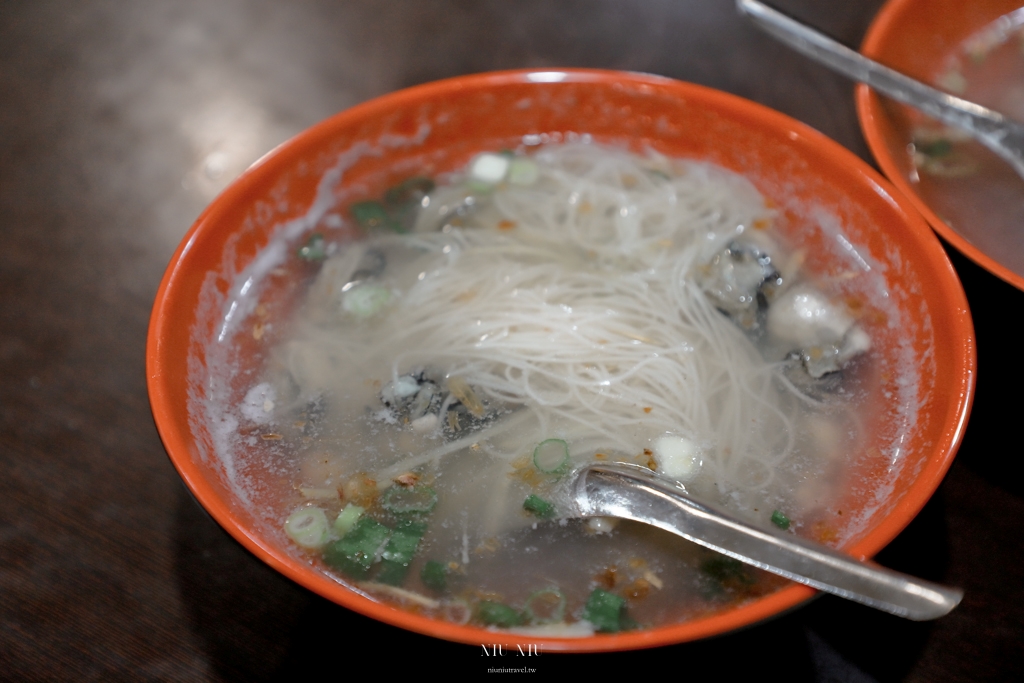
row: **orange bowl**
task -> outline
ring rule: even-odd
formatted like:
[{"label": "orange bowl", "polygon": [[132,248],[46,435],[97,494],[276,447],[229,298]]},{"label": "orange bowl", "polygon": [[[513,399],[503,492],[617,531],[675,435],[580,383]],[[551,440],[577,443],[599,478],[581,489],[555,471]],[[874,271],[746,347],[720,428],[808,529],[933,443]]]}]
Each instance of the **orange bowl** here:
[{"label": "orange bowl", "polygon": [[[415,171],[443,172],[460,168],[478,151],[517,147],[525,138],[557,142],[584,133],[599,142],[711,162],[745,175],[779,210],[787,239],[807,249],[807,267],[822,275],[835,274],[838,262],[856,263],[871,284],[861,295],[886,297],[885,313],[864,318],[882,368],[871,404],[876,407],[863,456],[851,466],[863,486],[852,487],[836,505],[847,512],[840,535],[843,548],[858,559],[873,556],[910,522],[939,485],[961,440],[973,394],[975,361],[972,323],[963,290],[938,240],[908,201],[860,159],[807,126],[757,104],[715,90],[648,75],[590,70],[518,71],[465,76],[399,91],[347,110],[298,135],[257,162],[206,209],[182,241],[163,278],[152,313],[147,350],[148,385],[156,423],[171,460],[194,495],[226,530],[259,558],[298,583],[347,608],[412,631],[468,644],[535,644],[543,651],[605,651],[650,647],[708,637],[757,622],[809,599],[814,591],[794,584],[762,597],[690,620],[629,632],[576,638],[535,638],[440,621],[379,602],[343,584],[286,543],[252,502],[241,500],[215,450],[216,431],[203,417],[208,354],[227,316],[238,315],[234,304],[272,236],[311,228],[319,207],[345,204],[356,193],[376,193]],[[915,369],[912,383],[884,369],[893,358]]]},{"label": "orange bowl", "polygon": [[[972,153],[982,170],[973,176],[961,178],[940,178],[917,172],[909,152],[914,130],[925,118],[913,110],[881,97],[865,85],[857,85],[856,104],[861,126],[869,147],[883,172],[910,200],[944,239],[980,266],[1019,289],[1024,289],[1024,242],[1018,237],[1024,185],[1010,167],[990,152],[972,142]],[[1017,0],[890,0],[875,18],[866,35],[861,48],[864,55],[926,83],[942,87],[958,56],[981,75],[985,65],[974,66],[961,49],[965,42],[982,32],[1000,18],[1021,7]],[[999,110],[1002,98],[992,93],[1009,90],[1024,72],[1024,58],[1020,58],[1017,72],[992,69],[992,83],[982,83],[962,95]]]}]

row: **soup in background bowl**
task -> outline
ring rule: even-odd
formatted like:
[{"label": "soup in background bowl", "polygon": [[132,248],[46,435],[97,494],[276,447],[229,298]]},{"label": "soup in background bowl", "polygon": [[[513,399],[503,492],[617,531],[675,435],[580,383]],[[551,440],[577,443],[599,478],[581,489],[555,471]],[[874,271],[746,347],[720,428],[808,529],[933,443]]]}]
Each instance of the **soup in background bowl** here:
[{"label": "soup in background bowl", "polygon": [[[1024,289],[1024,247],[1018,233],[1024,214],[1024,182],[1005,161],[958,130],[943,126],[913,109],[889,100],[858,84],[856,100],[858,116],[866,140],[881,170],[917,207],[936,231],[959,251],[990,272],[1019,289]],[[980,0],[966,3],[953,0],[892,0],[886,4],[868,30],[861,48],[865,55],[928,84],[993,109],[1017,121],[1024,121],[1024,51],[1022,47],[1024,16],[1017,0]]]},{"label": "soup in background bowl", "polygon": [[[737,512],[841,548],[859,558],[871,557],[901,531],[933,493],[952,460],[969,412],[974,380],[973,332],[963,291],[935,236],[901,196],[854,155],[805,126],[766,108],[711,89],[646,75],[578,70],[476,74],[399,91],[345,111],[297,136],[254,165],[203,213],[180,245],[161,284],[151,320],[147,356],[150,395],[158,427],[172,461],[195,496],[221,525],[261,559],[296,582],[348,608],[413,631],[470,644],[532,641],[545,650],[592,651],[649,647],[710,636],[764,619],[811,597],[811,589],[736,573],[735,568],[697,559],[677,573],[668,558],[694,553],[687,545],[626,526],[607,531],[567,520],[548,521],[530,489],[560,475],[562,447],[567,453],[580,435],[557,423],[522,439],[543,454],[531,461],[523,443],[509,447],[525,506],[512,506],[519,531],[548,533],[547,541],[520,545],[524,571],[572,547],[573,561],[599,543],[608,557],[563,588],[554,568],[531,596],[511,585],[506,595],[473,573],[488,560],[469,551],[501,553],[501,545],[462,529],[463,544],[446,550],[442,530],[454,526],[432,499],[459,495],[459,470],[441,474],[417,462],[401,467],[404,457],[537,409],[537,403],[502,394],[480,379],[468,391],[440,360],[358,372],[344,365],[341,376],[359,378],[351,426],[308,429],[344,391],[295,388],[296,412],[277,414],[282,395],[281,349],[321,333],[319,314],[308,312],[323,268],[344,268],[344,254],[373,250],[400,264],[420,231],[384,208],[397,187],[423,198],[438,184],[480,181],[529,186],[546,154],[573,168],[595,150],[637,165],[637,173],[614,171],[612,180],[632,192],[640,179],[654,190],[696,176],[722,179],[754,207],[736,232],[697,260],[708,292],[707,264],[743,255],[741,233],[769,232],[758,244],[785,245],[771,258],[799,264],[782,270],[818,293],[866,338],[848,367],[816,369],[796,393],[813,404],[832,401],[849,419],[828,423],[842,446],[829,455],[832,485],[805,519],[759,508],[761,498],[734,497]],[[348,277],[329,313],[356,335],[387,325],[388,306],[413,299],[421,277],[399,284],[375,274]],[[497,216],[487,225],[482,212],[452,215],[427,230],[443,261],[445,240],[483,240],[485,249],[509,250],[516,222]],[[717,300],[702,304],[731,336],[765,353],[767,367],[807,370],[814,354],[770,354],[758,323]],[[632,459],[680,478],[657,435],[672,426],[642,433],[635,445],[581,446],[572,457]],[[353,508],[364,511],[368,539],[380,531],[380,551],[363,568],[332,562],[325,544],[345,541]],[[316,466],[316,452],[346,467],[345,442],[351,427],[352,443],[383,430],[382,459],[337,473]],[[648,272],[670,267],[679,244],[657,234],[642,247]],[[580,249],[578,261],[624,281],[621,253],[606,258],[594,247]],[[610,627],[594,624],[601,600],[641,618]],[[401,548],[417,553],[409,579],[387,573],[380,560],[406,559]],[[440,588],[423,570],[431,552],[435,566],[452,572],[456,588]],[[559,601],[557,629],[522,619]],[[311,542],[301,532],[320,513],[329,521],[326,535]],[[732,490],[710,477],[704,490],[728,507]],[[415,396],[427,385],[423,407],[398,406],[396,392]],[[374,462],[395,481],[360,482]],[[637,406],[637,423],[657,417],[660,407]],[[518,180],[494,171],[519,162]],[[561,542],[559,533],[587,540],[579,548]],[[816,444],[821,435],[798,433],[793,441]],[[484,203],[501,187],[474,188]],[[643,558],[626,541],[639,539],[649,548]],[[564,261],[550,278],[575,273]],[[479,431],[484,450],[502,450]],[[487,614],[517,614],[506,625]],[[653,343],[637,331],[627,344]],[[405,541],[386,551],[387,535]],[[430,491],[428,506],[411,493]],[[615,577],[638,572],[627,586]],[[663,606],[645,612],[645,598]],[[676,584],[714,589],[680,591]],[[561,259],[575,247],[557,246]]]}]

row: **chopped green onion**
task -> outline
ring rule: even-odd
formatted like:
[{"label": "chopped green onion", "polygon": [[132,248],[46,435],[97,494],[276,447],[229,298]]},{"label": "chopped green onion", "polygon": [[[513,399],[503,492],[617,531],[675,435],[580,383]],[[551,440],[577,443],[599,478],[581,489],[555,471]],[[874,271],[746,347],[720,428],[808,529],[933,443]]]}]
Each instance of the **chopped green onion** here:
[{"label": "chopped green onion", "polygon": [[722,583],[731,582],[737,582],[743,585],[751,585],[756,582],[750,575],[745,564],[733,558],[723,555],[715,555],[701,563],[700,570],[704,573]]},{"label": "chopped green onion", "polygon": [[432,179],[424,176],[414,176],[387,190],[384,197],[385,205],[398,208],[412,202],[418,202],[435,188],[435,184]]},{"label": "chopped green onion", "polygon": [[305,548],[320,548],[329,541],[328,524],[325,512],[321,509],[316,507],[304,507],[293,512],[285,522],[285,529],[289,536],[299,545]]},{"label": "chopped green onion", "polygon": [[917,142],[915,145],[918,151],[928,156],[935,157],[941,157],[950,154],[952,150],[952,145],[950,140],[943,138],[930,142]]},{"label": "chopped green onion", "polygon": [[442,593],[446,591],[447,585],[447,571],[444,564],[434,560],[426,562],[420,573],[421,580],[426,587],[438,593]]},{"label": "chopped green onion", "polygon": [[487,195],[495,189],[495,186],[487,182],[473,179],[468,179],[465,184],[471,195]]},{"label": "chopped green onion", "polygon": [[340,537],[344,537],[352,528],[362,515],[365,510],[363,507],[350,503],[340,512],[333,525],[334,530]]},{"label": "chopped green onion", "polygon": [[531,622],[537,624],[555,623],[563,621],[566,604],[566,596],[556,588],[547,588],[535,592],[526,599],[524,613]]},{"label": "chopped green onion", "polygon": [[379,552],[391,534],[391,529],[368,517],[362,516],[344,538],[326,546],[323,557],[326,564],[353,578],[362,579],[366,577]]},{"label": "chopped green onion", "polygon": [[533,160],[523,157],[519,157],[513,159],[510,163],[508,174],[508,179],[510,183],[514,185],[525,186],[533,185],[537,180],[539,176],[539,168]]},{"label": "chopped green onion", "polygon": [[384,286],[373,284],[360,284],[346,291],[342,303],[342,309],[360,318],[369,318],[379,312],[391,300],[391,292]]},{"label": "chopped green onion", "polygon": [[390,217],[384,206],[378,201],[369,200],[354,204],[349,208],[353,217],[364,229],[371,230],[382,228],[389,228],[397,232],[403,231],[400,225]]},{"label": "chopped green onion", "polygon": [[516,626],[521,624],[523,620],[522,616],[517,610],[502,603],[491,601],[482,601],[478,604],[476,615],[478,620],[487,625],[491,625],[506,628]]},{"label": "chopped green onion", "polygon": [[428,513],[436,506],[438,498],[436,491],[430,487],[422,484],[411,487],[393,486],[385,491],[381,499],[382,506],[387,510],[395,514],[412,513]]},{"label": "chopped green onion", "polygon": [[624,625],[623,620],[626,599],[597,587],[590,595],[584,608],[583,618],[593,624],[597,631],[611,633],[623,630]]},{"label": "chopped green onion", "polygon": [[534,465],[539,471],[550,474],[560,474],[566,471],[570,463],[568,443],[561,439],[547,439],[539,444],[534,450],[533,459]]},{"label": "chopped green onion", "polygon": [[381,567],[376,579],[381,583],[392,585],[399,585],[403,582],[420,541],[426,530],[426,524],[419,522],[406,521],[395,528],[381,556]]},{"label": "chopped green onion", "polygon": [[534,494],[530,494],[525,500],[523,504],[524,509],[538,517],[546,519],[553,517],[556,513],[554,505],[546,500]]},{"label": "chopped green onion", "polygon": [[324,259],[326,255],[324,237],[320,234],[314,234],[309,239],[298,251],[298,256],[303,259],[309,261],[319,261]]},{"label": "chopped green onion", "polygon": [[779,510],[774,510],[771,516],[771,522],[781,529],[786,530],[791,526],[791,520]]}]

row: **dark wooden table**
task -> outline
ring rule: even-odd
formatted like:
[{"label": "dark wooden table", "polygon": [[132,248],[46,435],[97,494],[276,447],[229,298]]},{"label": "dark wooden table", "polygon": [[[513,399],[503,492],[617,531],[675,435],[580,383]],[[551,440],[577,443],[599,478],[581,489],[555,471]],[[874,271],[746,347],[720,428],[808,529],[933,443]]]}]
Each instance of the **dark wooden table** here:
[{"label": "dark wooden table", "polygon": [[[326,602],[273,572],[231,540],[190,498],[164,453],[152,421],[145,387],[144,346],[149,311],[161,274],[178,241],[206,203],[247,165],[277,143],[344,107],[404,86],[463,73],[524,66],[586,66],[646,71],[710,85],[772,106],[815,127],[870,161],[855,118],[851,85],[760,35],[736,16],[730,0],[159,0],[143,3],[120,0],[1,0],[0,10],[0,678],[7,680],[278,680],[325,664],[340,676],[386,672],[419,678],[429,671],[483,674],[492,663],[477,648],[440,642],[381,625]],[[967,596],[956,612],[934,623],[910,623],[826,596],[768,623],[717,639],[642,652],[579,656],[544,655],[531,661],[538,671],[650,676],[664,665],[677,676],[715,669],[698,680],[875,681],[1004,681],[1024,679],[1024,506],[1019,469],[1022,380],[1021,344],[1009,328],[1024,306],[1024,295],[953,254],[976,316],[979,356],[978,395],[966,440],[948,477],[921,515],[878,559],[894,568],[964,587]],[[778,0],[777,5],[851,45],[858,44],[881,1]]]}]

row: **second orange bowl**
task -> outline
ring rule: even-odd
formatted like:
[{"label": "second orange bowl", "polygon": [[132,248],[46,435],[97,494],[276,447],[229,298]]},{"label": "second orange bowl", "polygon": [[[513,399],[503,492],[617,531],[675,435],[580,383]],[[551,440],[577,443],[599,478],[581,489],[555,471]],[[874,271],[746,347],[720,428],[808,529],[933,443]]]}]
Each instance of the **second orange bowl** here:
[{"label": "second orange bowl", "polygon": [[[883,172],[910,200],[943,239],[980,266],[1019,289],[1024,289],[1024,243],[1019,238],[1024,183],[1007,164],[975,142],[954,142],[954,151],[962,148],[962,158],[953,163],[953,155],[946,157],[949,170],[940,174],[919,168],[912,153],[915,131],[940,129],[918,112],[880,96],[865,85],[857,85],[856,100],[859,121],[869,147]],[[953,0],[889,0],[875,19],[861,44],[864,55],[939,89],[955,88],[957,94],[1018,118],[1024,114],[1012,96],[1024,71],[1024,57],[1019,53],[1018,40],[1010,37],[1000,59],[986,58],[984,50],[970,47],[970,41],[998,35],[995,23],[1020,7],[1016,0],[978,0],[966,3]],[[1016,20],[1019,33],[1022,16]]]}]

